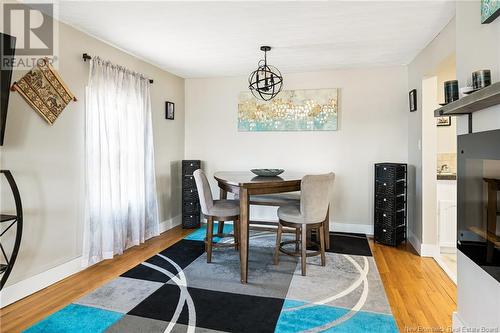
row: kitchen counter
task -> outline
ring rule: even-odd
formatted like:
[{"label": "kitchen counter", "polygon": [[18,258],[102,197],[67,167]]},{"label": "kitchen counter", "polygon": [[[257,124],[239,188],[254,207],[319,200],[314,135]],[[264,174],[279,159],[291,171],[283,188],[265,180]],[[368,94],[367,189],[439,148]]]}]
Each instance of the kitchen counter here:
[{"label": "kitchen counter", "polygon": [[437,180],[456,180],[456,174],[437,174]]}]

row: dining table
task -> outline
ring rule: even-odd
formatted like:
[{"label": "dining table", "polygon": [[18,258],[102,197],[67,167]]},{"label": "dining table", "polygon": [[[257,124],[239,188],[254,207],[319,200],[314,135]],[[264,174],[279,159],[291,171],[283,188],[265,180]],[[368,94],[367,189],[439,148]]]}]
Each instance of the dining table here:
[{"label": "dining table", "polygon": [[242,283],[248,283],[248,263],[249,241],[250,207],[250,195],[258,195],[282,193],[300,191],[302,178],[306,173],[292,172],[285,172],[277,176],[270,177],[266,176],[257,176],[251,172],[239,171],[221,171],[215,173],[214,177],[217,182],[220,189],[220,199],[227,199],[227,193],[229,192],[238,196],[240,205],[240,237],[239,241],[240,259],[240,273]]}]

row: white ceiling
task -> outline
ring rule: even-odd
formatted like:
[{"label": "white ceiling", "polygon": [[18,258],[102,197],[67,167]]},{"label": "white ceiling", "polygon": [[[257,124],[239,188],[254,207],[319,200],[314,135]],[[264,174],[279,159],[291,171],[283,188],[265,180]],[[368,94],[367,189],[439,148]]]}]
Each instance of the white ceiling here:
[{"label": "white ceiling", "polygon": [[269,62],[279,68],[283,73],[344,68],[407,64],[435,37],[455,14],[454,1],[418,1],[318,2],[305,1],[299,2],[140,2],[79,2],[60,2],[59,15],[61,20],[184,78],[245,75],[254,69],[262,55],[259,45],[269,45],[274,48],[268,55]]}]

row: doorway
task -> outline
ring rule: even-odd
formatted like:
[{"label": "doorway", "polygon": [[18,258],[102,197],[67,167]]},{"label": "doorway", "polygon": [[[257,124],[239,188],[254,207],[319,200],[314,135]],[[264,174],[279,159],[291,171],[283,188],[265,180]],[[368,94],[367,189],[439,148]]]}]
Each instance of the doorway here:
[{"label": "doorway", "polygon": [[456,283],[457,270],[456,255],[456,227],[457,223],[456,216],[456,154],[457,150],[456,119],[452,117],[440,119],[434,117],[434,110],[440,107],[440,103],[444,103],[444,82],[455,79],[456,75],[455,62],[455,56],[453,55],[443,61],[430,76],[422,80],[422,175],[423,239],[430,249],[432,256],[452,280]]}]

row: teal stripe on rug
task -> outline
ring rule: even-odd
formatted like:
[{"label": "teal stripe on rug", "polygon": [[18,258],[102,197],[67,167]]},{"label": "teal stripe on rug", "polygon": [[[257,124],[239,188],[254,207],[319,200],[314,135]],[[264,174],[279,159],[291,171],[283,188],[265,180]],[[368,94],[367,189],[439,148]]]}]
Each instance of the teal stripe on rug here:
[{"label": "teal stripe on rug", "polygon": [[70,332],[75,333],[92,333],[103,332],[112,325],[123,317],[123,314],[111,311],[85,306],[75,304],[71,304],[55,313],[24,331],[30,333],[44,332],[47,333],[66,333]]},{"label": "teal stripe on rug", "polygon": [[[315,329],[336,321],[351,311],[348,309],[323,305],[314,306],[303,308],[293,311],[282,311],[279,318],[275,331],[275,333],[288,333],[306,331]],[[355,313],[352,317],[341,323],[325,330],[319,330],[322,332],[342,332],[357,333],[374,332],[395,333],[399,332],[393,316],[385,314],[360,311]],[[288,309],[306,304],[305,302],[290,300],[286,300],[282,309]]]},{"label": "teal stripe on rug", "polygon": [[[202,224],[201,227],[187,236],[183,239],[189,240],[200,241],[204,241],[204,240],[206,236],[206,224]],[[223,232],[227,234],[232,232],[233,228],[232,224],[225,223],[224,225]],[[218,223],[214,223],[214,233],[217,233],[218,227]],[[221,239],[217,237],[214,237],[214,241],[217,242]]]}]

